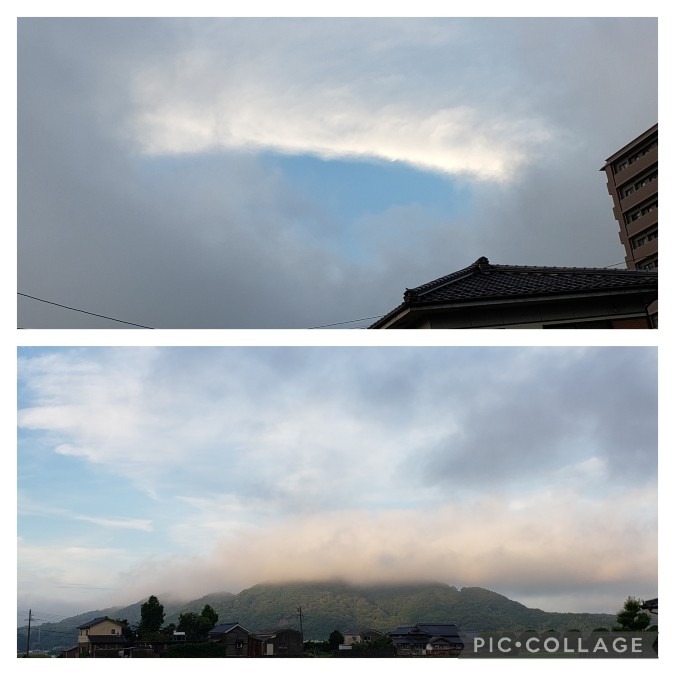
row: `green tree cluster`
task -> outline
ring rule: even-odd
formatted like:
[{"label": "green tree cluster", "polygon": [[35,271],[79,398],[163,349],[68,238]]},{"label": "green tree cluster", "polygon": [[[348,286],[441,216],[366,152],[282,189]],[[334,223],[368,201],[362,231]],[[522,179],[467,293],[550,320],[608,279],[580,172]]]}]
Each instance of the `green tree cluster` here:
[{"label": "green tree cluster", "polygon": [[180,613],[179,620],[176,630],[181,632],[185,632],[187,640],[206,640],[209,632],[218,622],[218,615],[208,603],[203,608],[200,614],[193,612]]},{"label": "green tree cluster", "polygon": [[333,630],[329,636],[328,641],[332,649],[336,650],[340,645],[344,643],[345,639],[342,633],[337,630]]},{"label": "green tree cluster", "polygon": [[382,636],[368,642],[362,642],[353,644],[352,649],[356,651],[361,651],[365,652],[370,651],[378,651],[380,652],[391,651],[392,654],[395,653],[395,648],[391,639],[386,636]]},{"label": "green tree cluster", "polygon": [[141,639],[151,639],[157,636],[160,632],[161,627],[164,621],[164,608],[156,596],[152,595],[141,607],[141,619],[138,625],[138,634]]},{"label": "green tree cluster", "polygon": [[622,610],[619,611],[616,618],[617,622],[613,629],[615,631],[645,631],[651,622],[651,618],[649,614],[641,609],[641,601],[631,596],[629,596],[625,602]]}]

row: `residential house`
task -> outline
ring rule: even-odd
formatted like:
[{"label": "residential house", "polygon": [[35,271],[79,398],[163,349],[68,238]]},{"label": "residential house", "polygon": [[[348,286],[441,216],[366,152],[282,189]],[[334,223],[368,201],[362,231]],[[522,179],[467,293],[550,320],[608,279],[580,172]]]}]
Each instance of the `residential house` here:
[{"label": "residential house", "polygon": [[404,328],[457,329],[503,328],[590,328],[656,328],[656,317],[649,314],[647,308],[658,296],[658,271],[619,269],[501,265],[491,264],[486,257],[481,257],[468,267],[404,292],[403,303],[373,323],[371,328],[380,329]]},{"label": "residential house", "polygon": [[387,633],[395,646],[398,656],[459,656],[464,646],[458,627],[453,624],[427,624],[419,623],[413,626],[405,626],[399,627]]},{"label": "residential house", "polygon": [[383,633],[373,629],[349,629],[342,632],[344,639],[344,645],[349,645],[361,643],[369,643],[385,636]]},{"label": "residential house", "polygon": [[237,622],[216,625],[208,634],[209,640],[218,642],[224,645],[226,649],[226,656],[238,656],[245,657],[255,655],[260,650],[259,642],[252,633]]},{"label": "residential house", "polygon": [[260,656],[269,656],[282,657],[301,656],[303,652],[303,641],[301,632],[297,630],[289,628],[277,628],[255,633],[254,638],[260,642]]},{"label": "residential house", "polygon": [[122,634],[122,628],[123,624],[119,621],[104,616],[95,618],[77,627],[79,631],[78,640],[78,651],[80,656],[87,656],[96,658],[109,657],[118,657],[125,645],[126,641]]}]

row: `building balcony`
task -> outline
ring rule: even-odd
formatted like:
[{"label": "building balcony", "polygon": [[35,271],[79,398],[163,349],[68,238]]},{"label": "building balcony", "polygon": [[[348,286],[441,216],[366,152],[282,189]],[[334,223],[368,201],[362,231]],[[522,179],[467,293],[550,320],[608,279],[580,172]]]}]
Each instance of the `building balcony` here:
[{"label": "building balcony", "polygon": [[636,266],[642,261],[657,255],[658,251],[658,239],[652,239],[641,246],[632,250],[632,258]]},{"label": "building balcony", "polygon": [[621,211],[625,213],[642,202],[655,195],[658,193],[658,179],[652,181],[643,187],[624,198],[620,202]]},{"label": "building balcony", "polygon": [[623,229],[625,230],[627,236],[631,238],[653,226],[658,224],[658,207],[637,219],[625,225]]},{"label": "building balcony", "polygon": [[624,185],[637,176],[643,171],[647,170],[649,167],[658,163],[658,147],[656,147],[618,173],[613,174],[613,183],[619,188]]}]

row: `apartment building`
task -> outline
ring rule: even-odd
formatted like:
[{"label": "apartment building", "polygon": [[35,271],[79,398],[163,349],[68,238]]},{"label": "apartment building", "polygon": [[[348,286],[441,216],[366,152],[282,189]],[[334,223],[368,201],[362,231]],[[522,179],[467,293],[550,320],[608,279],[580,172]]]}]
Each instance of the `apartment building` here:
[{"label": "apartment building", "polygon": [[655,270],[658,266],[658,123],[646,131],[609,157],[601,170],[606,172],[608,192],[612,198],[614,215],[619,224],[619,236],[625,250],[625,259],[628,269]]}]

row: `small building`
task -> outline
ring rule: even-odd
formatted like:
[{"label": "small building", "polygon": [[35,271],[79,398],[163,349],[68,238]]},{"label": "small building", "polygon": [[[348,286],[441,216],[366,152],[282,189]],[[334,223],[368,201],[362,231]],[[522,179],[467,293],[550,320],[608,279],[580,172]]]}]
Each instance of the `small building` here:
[{"label": "small building", "polygon": [[259,648],[258,641],[252,633],[237,622],[216,625],[208,634],[209,640],[221,643],[225,648],[226,657],[247,657],[256,655]]},{"label": "small building", "polygon": [[459,656],[464,646],[458,627],[453,624],[425,624],[419,623],[413,626],[405,626],[399,627],[387,633],[396,648],[397,656]]},{"label": "small building", "polygon": [[374,329],[452,329],[561,328],[565,329],[630,328],[656,328],[656,316],[647,309],[658,297],[658,271],[625,269],[492,265],[486,257],[481,257],[468,267],[404,292],[403,302],[370,326]]},{"label": "small building", "polygon": [[349,629],[342,632],[344,639],[344,645],[348,645],[372,642],[385,636],[382,632],[372,629]]},{"label": "small building", "polygon": [[640,609],[646,610],[653,614],[658,614],[658,598],[654,598],[645,601],[641,604]]},{"label": "small building", "polygon": [[282,627],[255,633],[254,638],[260,642],[260,656],[289,657],[294,657],[301,656],[303,652],[303,641],[301,632],[294,629]]},{"label": "small building", "polygon": [[79,656],[88,656],[94,658],[103,658],[118,657],[124,648],[126,641],[122,634],[122,628],[123,624],[119,621],[104,616],[95,618],[77,627],[79,631],[78,640],[78,648]]}]

